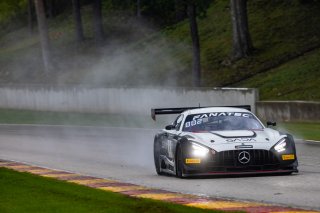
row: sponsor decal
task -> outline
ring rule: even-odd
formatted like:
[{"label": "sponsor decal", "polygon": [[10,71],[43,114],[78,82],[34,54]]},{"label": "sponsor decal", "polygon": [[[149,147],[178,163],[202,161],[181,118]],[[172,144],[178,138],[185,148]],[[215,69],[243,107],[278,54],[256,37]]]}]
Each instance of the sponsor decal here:
[{"label": "sponsor decal", "polygon": [[253,148],[253,146],[251,145],[239,145],[234,147],[237,149],[242,149]]},{"label": "sponsor decal", "polygon": [[197,158],[188,158],[185,160],[186,164],[200,164],[201,163],[201,159]]},{"label": "sponsor decal", "polygon": [[198,115],[194,115],[193,118],[193,120],[201,119],[206,118],[212,117],[225,116],[230,116],[243,117],[248,118],[252,116],[252,115],[248,113],[232,112],[217,112],[215,113],[206,113]]},{"label": "sponsor decal", "polygon": [[190,121],[185,122],[185,128],[187,128],[209,122],[209,118],[212,117],[230,116],[238,117],[251,118],[252,118],[252,114],[248,113],[232,112],[217,112],[213,113],[207,113],[195,115],[194,114],[192,120]]},{"label": "sponsor decal", "polygon": [[293,154],[285,154],[287,155],[282,155],[282,160],[294,160],[295,159],[295,155]]},{"label": "sponsor decal", "polygon": [[227,142],[255,142],[257,141],[253,138],[229,138],[231,139],[226,139]]},{"label": "sponsor decal", "polygon": [[199,125],[203,123],[203,119],[198,119],[197,120],[193,120],[190,122],[186,122],[185,124],[186,129],[187,128],[191,126]]}]

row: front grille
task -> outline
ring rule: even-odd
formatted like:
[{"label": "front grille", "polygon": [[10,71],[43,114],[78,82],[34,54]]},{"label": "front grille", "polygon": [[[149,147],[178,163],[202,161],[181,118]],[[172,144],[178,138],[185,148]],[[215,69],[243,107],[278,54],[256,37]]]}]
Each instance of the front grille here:
[{"label": "front grille", "polygon": [[[277,165],[280,163],[279,162],[275,155],[270,151],[266,150],[230,150],[228,151],[216,152],[213,156],[212,154],[211,162],[212,160],[216,168],[217,167],[249,167],[260,166]],[[239,162],[238,155],[244,151],[250,154],[250,160],[249,162],[244,164]]]}]

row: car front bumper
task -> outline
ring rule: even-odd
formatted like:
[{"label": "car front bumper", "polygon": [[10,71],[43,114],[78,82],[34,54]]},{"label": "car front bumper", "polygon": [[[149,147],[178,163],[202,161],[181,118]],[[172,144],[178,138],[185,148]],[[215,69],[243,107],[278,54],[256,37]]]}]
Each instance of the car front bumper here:
[{"label": "car front bumper", "polygon": [[[204,158],[195,158],[192,156],[188,155],[188,151],[184,156],[183,173],[185,177],[190,176],[213,175],[211,176],[220,175],[240,175],[244,174],[248,175],[251,174],[264,174],[287,173],[298,172],[298,161],[295,152],[291,152],[279,153],[269,150],[262,150],[252,149],[250,150],[231,150],[220,152],[211,152]],[[241,152],[245,152],[250,155],[250,160],[244,164],[240,162],[239,157]]]}]

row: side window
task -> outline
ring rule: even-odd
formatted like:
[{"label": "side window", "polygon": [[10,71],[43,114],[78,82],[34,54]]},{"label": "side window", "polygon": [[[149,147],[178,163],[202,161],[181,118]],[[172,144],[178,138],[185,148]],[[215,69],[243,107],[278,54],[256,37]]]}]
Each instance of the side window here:
[{"label": "side window", "polygon": [[181,115],[177,117],[176,121],[174,122],[175,130],[178,131],[179,130],[182,123],[183,117],[182,113]]}]

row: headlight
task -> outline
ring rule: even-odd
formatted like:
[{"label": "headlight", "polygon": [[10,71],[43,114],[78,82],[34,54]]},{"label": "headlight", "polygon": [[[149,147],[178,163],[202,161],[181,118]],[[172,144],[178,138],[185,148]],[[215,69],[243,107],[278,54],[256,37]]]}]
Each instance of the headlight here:
[{"label": "headlight", "polygon": [[209,149],[205,147],[195,143],[191,143],[192,153],[192,155],[198,157],[202,157],[206,156],[209,151]]},{"label": "headlight", "polygon": [[284,138],[280,140],[277,144],[278,145],[275,145],[274,149],[278,152],[282,152],[286,150],[287,141],[286,138]]}]

